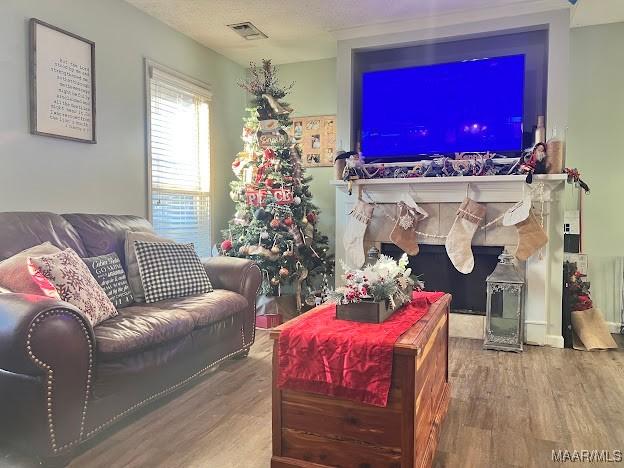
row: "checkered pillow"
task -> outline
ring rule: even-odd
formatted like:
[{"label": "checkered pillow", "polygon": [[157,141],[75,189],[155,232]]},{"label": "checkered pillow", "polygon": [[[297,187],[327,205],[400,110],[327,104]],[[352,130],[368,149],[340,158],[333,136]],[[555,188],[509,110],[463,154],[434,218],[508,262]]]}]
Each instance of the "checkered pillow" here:
[{"label": "checkered pillow", "polygon": [[135,241],[134,245],[142,284],[145,291],[145,303],[151,303],[170,298],[184,297],[195,294],[207,293],[213,291],[209,278],[196,253],[193,244],[178,244],[154,242]]}]

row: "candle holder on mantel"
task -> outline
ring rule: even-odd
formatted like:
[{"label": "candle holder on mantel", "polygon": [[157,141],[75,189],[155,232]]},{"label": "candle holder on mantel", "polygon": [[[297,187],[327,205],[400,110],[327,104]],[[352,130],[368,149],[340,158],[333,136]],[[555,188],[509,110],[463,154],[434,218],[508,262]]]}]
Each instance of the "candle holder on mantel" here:
[{"label": "candle holder on mantel", "polygon": [[487,278],[487,295],[485,329],[484,349],[507,351],[522,352],[523,348],[524,330],[523,324],[524,310],[523,298],[524,278],[514,265],[514,257],[505,250],[499,257],[499,262],[493,272]]}]

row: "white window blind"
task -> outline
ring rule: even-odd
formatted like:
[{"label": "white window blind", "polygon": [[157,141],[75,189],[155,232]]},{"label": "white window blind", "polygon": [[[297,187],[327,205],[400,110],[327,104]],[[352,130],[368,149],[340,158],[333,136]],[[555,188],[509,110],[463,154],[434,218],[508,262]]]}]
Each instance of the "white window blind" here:
[{"label": "white window blind", "polygon": [[155,230],[161,235],[182,243],[192,242],[200,256],[209,256],[211,251],[210,200],[210,121],[209,111],[210,91],[177,75],[162,70],[153,65],[148,65],[149,87],[149,146],[151,174],[151,217]]}]

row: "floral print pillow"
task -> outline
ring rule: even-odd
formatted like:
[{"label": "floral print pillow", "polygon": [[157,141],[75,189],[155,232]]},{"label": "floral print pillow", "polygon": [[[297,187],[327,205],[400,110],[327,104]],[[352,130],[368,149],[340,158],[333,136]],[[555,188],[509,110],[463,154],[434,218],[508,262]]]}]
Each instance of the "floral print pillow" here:
[{"label": "floral print pillow", "polygon": [[113,304],[91,273],[87,266],[73,249],[69,248],[55,254],[28,258],[29,271],[33,279],[39,286],[46,296],[65,301],[75,306],[85,314],[92,326],[118,314]]}]

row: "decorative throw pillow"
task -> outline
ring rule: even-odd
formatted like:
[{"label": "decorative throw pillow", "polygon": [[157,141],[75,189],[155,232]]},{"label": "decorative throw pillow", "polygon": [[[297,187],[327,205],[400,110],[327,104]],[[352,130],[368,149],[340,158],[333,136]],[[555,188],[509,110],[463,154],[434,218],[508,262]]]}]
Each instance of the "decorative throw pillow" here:
[{"label": "decorative throw pillow", "polygon": [[28,266],[28,258],[31,256],[37,256],[53,254],[61,252],[61,250],[53,245],[49,241],[45,243],[29,248],[10,257],[0,263],[0,287],[7,289],[15,293],[42,295],[42,292],[38,285],[31,277]]},{"label": "decorative throw pillow", "polygon": [[191,295],[212,292],[213,289],[207,274],[192,244],[157,243],[141,241],[134,241],[135,249],[142,282],[145,293],[145,301],[149,303],[171,298],[183,297]]},{"label": "decorative throw pillow", "polygon": [[93,276],[86,265],[74,250],[69,248],[56,254],[37,257],[29,257],[28,261],[32,278],[35,280],[45,295],[65,301],[77,307],[86,315],[92,326],[118,314],[117,310]]},{"label": "decorative throw pillow", "polygon": [[124,248],[125,252],[127,278],[134,298],[134,301],[138,303],[145,302],[145,294],[142,283],[136,256],[134,244],[135,241],[140,241],[164,243],[176,243],[172,240],[160,237],[154,233],[127,231]]},{"label": "decorative throw pillow", "polygon": [[95,279],[105,292],[108,297],[117,309],[125,307],[133,303],[133,298],[127,278],[117,254],[113,252],[109,254],[100,256],[83,259]]}]

